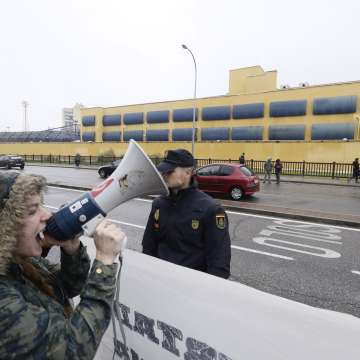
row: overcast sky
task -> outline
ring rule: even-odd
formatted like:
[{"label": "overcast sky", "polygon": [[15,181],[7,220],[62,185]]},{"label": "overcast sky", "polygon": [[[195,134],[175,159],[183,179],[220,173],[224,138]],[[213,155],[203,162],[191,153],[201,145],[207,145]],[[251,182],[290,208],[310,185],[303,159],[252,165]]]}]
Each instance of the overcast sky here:
[{"label": "overcast sky", "polygon": [[77,101],[88,107],[99,106],[103,107],[189,98],[193,95],[194,66],[190,54],[180,47],[183,42],[194,52],[198,66],[198,97],[221,95],[228,92],[228,70],[260,64],[265,71],[278,69],[278,84],[296,85],[305,81],[314,84],[360,80],[359,20],[360,0],[304,0],[300,1],[278,0],[98,0],[2,0],[0,11],[0,100],[0,131],[23,130],[23,99],[29,102],[29,121],[31,131],[61,126],[61,112],[63,107],[72,107]]}]

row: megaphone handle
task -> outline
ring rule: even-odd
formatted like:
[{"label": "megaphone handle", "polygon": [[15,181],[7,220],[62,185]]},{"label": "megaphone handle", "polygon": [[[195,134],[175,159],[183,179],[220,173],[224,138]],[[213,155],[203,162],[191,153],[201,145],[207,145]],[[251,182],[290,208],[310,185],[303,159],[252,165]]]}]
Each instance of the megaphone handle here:
[{"label": "megaphone handle", "polygon": [[[83,231],[85,236],[91,237],[94,233],[98,224],[104,219],[104,216],[102,214],[98,214],[98,215],[82,226]],[[123,254],[127,244],[127,237],[125,236],[122,242],[121,249],[121,254]],[[122,255],[119,256],[122,257]]]},{"label": "megaphone handle", "polygon": [[83,232],[84,230],[84,235],[90,237],[94,234],[95,230],[98,225],[104,218],[105,217],[101,214],[99,214],[93,218],[88,222],[82,226]]}]

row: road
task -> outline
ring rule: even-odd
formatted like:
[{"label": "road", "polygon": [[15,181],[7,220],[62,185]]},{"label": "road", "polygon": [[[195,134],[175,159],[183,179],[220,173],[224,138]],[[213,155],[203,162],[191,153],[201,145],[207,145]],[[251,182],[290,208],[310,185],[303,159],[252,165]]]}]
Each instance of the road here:
[{"label": "road", "polygon": [[[344,228],[268,217],[228,211],[232,248],[231,279],[269,293],[277,295],[314,306],[348,313],[360,317],[360,265],[358,260],[360,252],[359,229]],[[127,234],[129,248],[140,251],[143,232],[150,209],[151,201],[144,199],[134,199],[117,207],[109,214],[109,218],[121,225]],[[64,203],[72,200],[80,195],[80,191],[70,190],[50,187],[45,199],[45,203],[49,208],[54,210]]]},{"label": "road", "polygon": [[[268,205],[274,205],[287,208],[310,210],[323,212],[360,215],[360,189],[352,187],[327,185],[289,183],[289,182],[277,185],[273,182],[272,184],[265,184],[261,183],[261,191],[252,197],[248,197],[244,200],[249,203]],[[102,181],[95,170],[89,169],[82,169],[55,167],[30,166],[25,167],[25,172],[40,174],[45,176],[50,183],[59,184],[71,184],[75,186],[89,187],[91,188]]]}]

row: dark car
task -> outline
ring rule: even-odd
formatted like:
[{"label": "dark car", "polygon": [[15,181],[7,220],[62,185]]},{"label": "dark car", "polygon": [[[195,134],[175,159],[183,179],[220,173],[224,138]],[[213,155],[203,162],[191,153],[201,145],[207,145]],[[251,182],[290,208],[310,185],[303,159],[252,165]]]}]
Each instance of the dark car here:
[{"label": "dark car", "polygon": [[24,169],[25,165],[25,161],[24,160],[21,156],[17,155],[0,155],[0,167],[5,167],[9,169],[13,168],[14,167],[19,167],[20,169]]},{"label": "dark car", "polygon": [[121,158],[120,160],[112,161],[111,164],[102,166],[98,169],[99,176],[104,179],[111,175],[117,167],[121,161]]},{"label": "dark car", "polygon": [[240,200],[245,195],[251,195],[260,190],[259,181],[258,177],[248,168],[244,165],[236,164],[232,164],[213,164],[201,167],[196,170],[195,178],[198,181],[200,190],[210,193],[230,196],[234,200]]}]

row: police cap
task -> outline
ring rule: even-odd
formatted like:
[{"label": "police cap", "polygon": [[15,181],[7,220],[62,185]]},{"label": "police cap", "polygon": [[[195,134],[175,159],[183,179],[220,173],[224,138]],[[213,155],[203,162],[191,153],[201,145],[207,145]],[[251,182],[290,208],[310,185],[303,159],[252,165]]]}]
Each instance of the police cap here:
[{"label": "police cap", "polygon": [[157,166],[157,168],[161,173],[165,173],[173,171],[176,167],[191,167],[195,166],[195,162],[194,158],[190,152],[185,149],[177,149],[175,150],[169,150],[165,153],[165,157],[163,161]]}]

